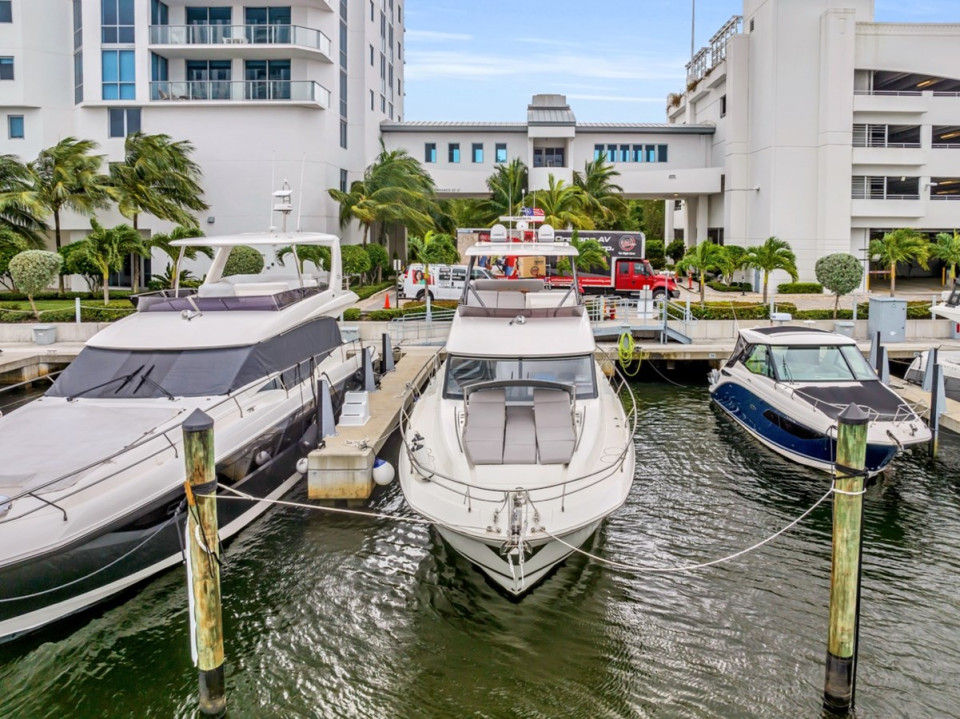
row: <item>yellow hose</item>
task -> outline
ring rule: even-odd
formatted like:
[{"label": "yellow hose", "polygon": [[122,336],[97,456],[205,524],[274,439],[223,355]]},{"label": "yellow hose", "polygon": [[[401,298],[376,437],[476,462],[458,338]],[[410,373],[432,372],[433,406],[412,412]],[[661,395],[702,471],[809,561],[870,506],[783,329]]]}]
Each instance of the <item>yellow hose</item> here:
[{"label": "yellow hose", "polygon": [[637,363],[635,369],[631,372],[627,369],[630,363],[634,360],[635,344],[634,340],[630,331],[623,331],[621,334],[617,344],[617,353],[622,372],[628,376],[634,377],[639,373],[642,361],[642,353],[636,359]]}]

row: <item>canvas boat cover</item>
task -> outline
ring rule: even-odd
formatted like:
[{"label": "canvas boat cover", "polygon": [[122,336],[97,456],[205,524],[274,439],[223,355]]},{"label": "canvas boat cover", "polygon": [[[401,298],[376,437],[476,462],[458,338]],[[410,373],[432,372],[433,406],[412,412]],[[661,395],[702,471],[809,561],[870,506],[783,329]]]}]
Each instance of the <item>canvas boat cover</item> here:
[{"label": "canvas boat cover", "polygon": [[834,419],[851,403],[858,405],[866,410],[875,412],[877,416],[871,415],[871,420],[887,421],[908,419],[909,408],[905,404],[903,400],[879,381],[875,380],[855,384],[833,385],[806,385],[795,389],[796,395],[804,399],[828,416]]},{"label": "canvas boat cover", "polygon": [[[81,401],[72,403],[39,399],[0,419],[0,494],[12,497],[37,488],[79,468],[95,465],[142,438],[156,427],[167,424],[186,411],[183,407],[166,402],[152,406],[125,406],[121,408]],[[72,475],[38,492],[40,494],[73,486],[94,468]],[[117,460],[117,469],[124,466]]]}]

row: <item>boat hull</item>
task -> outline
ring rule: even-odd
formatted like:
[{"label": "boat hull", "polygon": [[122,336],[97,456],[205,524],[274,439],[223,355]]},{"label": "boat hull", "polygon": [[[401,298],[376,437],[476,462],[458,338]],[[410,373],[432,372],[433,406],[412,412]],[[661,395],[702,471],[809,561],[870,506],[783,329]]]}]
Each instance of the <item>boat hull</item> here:
[{"label": "boat hull", "polygon": [[[183,524],[187,516],[182,511],[175,521],[168,521],[185,497],[179,480],[161,499],[134,509],[121,521],[71,545],[0,569],[0,642],[5,642],[90,607],[183,561],[182,548]],[[304,454],[298,443],[313,420],[313,407],[310,403],[263,432],[256,441],[230,455],[253,455],[263,448],[263,438],[270,437],[272,456],[268,462],[247,472],[243,478],[228,485],[260,499],[277,499],[292,490],[303,476],[296,471],[296,462]],[[270,503],[220,499],[217,504],[220,541],[228,540],[269,509]],[[223,462],[217,465],[218,479],[223,480]],[[341,390],[350,382],[349,378],[335,388]],[[343,391],[337,391],[335,397],[343,397]]]},{"label": "boat hull", "polygon": [[515,559],[513,567],[499,550],[504,541],[502,537],[483,539],[440,525],[436,527],[440,535],[454,550],[473,564],[496,585],[511,596],[518,597],[530,591],[574,551],[571,547],[579,548],[597,531],[602,519],[561,535],[562,542],[549,537],[529,542],[533,554],[524,561],[522,571]]},{"label": "boat hull", "polygon": [[[797,423],[789,430],[768,418],[767,413],[781,414],[779,410],[741,386],[727,381],[711,390],[711,398],[723,411],[767,447],[793,461],[827,472],[833,472],[836,453],[836,439]],[[865,468],[871,475],[882,471],[897,454],[898,448],[895,444],[873,444],[867,446]]]}]

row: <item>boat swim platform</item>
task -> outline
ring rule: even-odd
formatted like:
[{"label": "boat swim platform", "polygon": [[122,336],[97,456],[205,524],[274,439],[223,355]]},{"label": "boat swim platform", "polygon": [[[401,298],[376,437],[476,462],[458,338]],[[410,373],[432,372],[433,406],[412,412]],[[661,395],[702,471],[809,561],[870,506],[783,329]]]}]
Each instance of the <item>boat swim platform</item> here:
[{"label": "boat swim platform", "polygon": [[314,500],[361,502],[369,499],[374,487],[372,472],[375,458],[392,433],[400,426],[402,414],[413,402],[416,395],[434,375],[440,359],[439,347],[410,346],[404,348],[394,370],[382,376],[378,390],[368,394],[370,416],[365,424],[355,426],[337,425],[335,435],[326,438],[323,446],[308,455],[308,498]]}]

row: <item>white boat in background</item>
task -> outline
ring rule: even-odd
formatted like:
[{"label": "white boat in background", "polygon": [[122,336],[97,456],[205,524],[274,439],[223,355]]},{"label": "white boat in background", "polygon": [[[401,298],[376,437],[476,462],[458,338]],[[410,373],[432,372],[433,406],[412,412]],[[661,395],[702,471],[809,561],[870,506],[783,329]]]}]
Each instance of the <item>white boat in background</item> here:
[{"label": "white boat in background", "polygon": [[[353,382],[361,361],[361,347],[342,343],[336,317],[358,298],[341,287],[339,239],[329,234],[269,233],[177,241],[176,245],[213,247],[216,253],[205,281],[197,290],[174,289],[139,296],[136,313],[113,324],[94,336],[43,397],[0,419],[0,641],[11,638],[93,605],[181,561],[180,543],[185,474],[181,424],[197,408],[214,419],[217,481],[260,498],[277,498],[289,491],[302,476],[296,462],[317,444],[316,383],[322,376],[337,392]],[[332,264],[325,276],[221,275],[229,253],[236,246],[285,246],[323,245],[331,248]],[[267,503],[219,502],[220,538],[233,535],[269,508]]]},{"label": "white boat in background", "polygon": [[730,358],[721,369],[711,371],[709,391],[714,402],[739,424],[766,446],[791,460],[828,472],[833,472],[836,455],[837,417],[850,404],[855,404],[865,411],[870,418],[865,466],[871,474],[879,473],[904,447],[929,441],[930,431],[913,409],[880,381],[852,338],[826,331],[799,327],[777,326],[741,330],[737,344]]},{"label": "white boat in background", "polygon": [[[937,350],[937,364],[941,365],[944,381],[944,387],[947,398],[960,401],[960,351],[954,350]],[[904,376],[905,381],[922,386],[929,356],[929,351],[925,351],[913,359]]]},{"label": "white boat in background", "polygon": [[[511,595],[522,595],[593,534],[602,521],[625,502],[634,479],[635,406],[625,411],[617,390],[606,380],[596,360],[593,332],[576,288],[547,291],[543,279],[472,279],[466,286],[446,343],[447,359],[405,421],[399,471],[403,494],[413,510],[433,521],[441,537]],[[466,250],[471,270],[478,257],[574,258],[578,251],[566,243],[484,242]],[[632,397],[625,381],[620,388]]]}]

